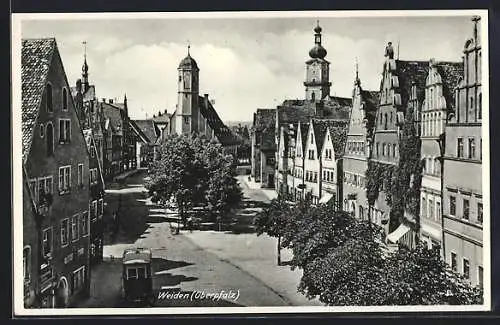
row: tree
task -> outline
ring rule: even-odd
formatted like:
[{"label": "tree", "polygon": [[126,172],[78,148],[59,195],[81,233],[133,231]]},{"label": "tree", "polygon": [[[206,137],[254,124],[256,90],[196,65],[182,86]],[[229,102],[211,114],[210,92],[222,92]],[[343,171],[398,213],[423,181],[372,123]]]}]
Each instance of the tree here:
[{"label": "tree", "polygon": [[347,212],[339,211],[332,205],[322,205],[310,208],[305,204],[285,212],[289,216],[283,224],[286,229],[277,231],[283,238],[282,247],[291,248],[293,252],[292,267],[300,267],[303,272],[298,289],[310,299],[318,297],[321,302],[330,305],[405,305],[454,304],[482,304],[482,290],[469,284],[467,280],[451,270],[441,258],[437,249],[429,249],[421,245],[412,250],[401,245],[396,251],[390,251],[384,243],[383,229],[369,222],[356,219]]},{"label": "tree", "polygon": [[193,140],[184,136],[172,135],[166,138],[160,149],[158,160],[154,161],[149,170],[149,181],[145,184],[154,201],[162,203],[169,201],[173,198],[176,202],[178,207],[180,220],[185,224],[186,220],[185,212],[194,204],[198,203],[203,196],[203,186],[206,182],[207,176],[202,162],[196,152],[196,148]]},{"label": "tree", "polygon": [[234,157],[230,155],[224,155],[221,145],[204,143],[201,152],[208,175],[208,179],[205,194],[205,198],[208,210],[211,214],[217,216],[217,222],[220,231],[221,224],[230,212],[240,204],[243,197],[242,191],[236,178],[236,166]]},{"label": "tree", "polygon": [[285,231],[290,228],[286,224],[290,221],[286,219],[290,216],[291,210],[289,204],[284,200],[282,196],[278,196],[278,199],[272,199],[268,207],[267,207],[257,215],[255,221],[256,231],[258,236],[265,233],[272,237],[277,237],[277,266],[281,265],[281,239]]}]

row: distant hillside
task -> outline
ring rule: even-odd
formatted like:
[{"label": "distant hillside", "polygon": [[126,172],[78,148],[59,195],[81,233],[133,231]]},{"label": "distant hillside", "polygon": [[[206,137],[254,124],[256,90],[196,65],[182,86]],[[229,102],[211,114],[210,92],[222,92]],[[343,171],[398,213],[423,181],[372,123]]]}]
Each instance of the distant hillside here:
[{"label": "distant hillside", "polygon": [[225,125],[229,127],[237,126],[241,124],[241,126],[248,126],[250,128],[252,126],[253,122],[249,121],[224,121]]}]

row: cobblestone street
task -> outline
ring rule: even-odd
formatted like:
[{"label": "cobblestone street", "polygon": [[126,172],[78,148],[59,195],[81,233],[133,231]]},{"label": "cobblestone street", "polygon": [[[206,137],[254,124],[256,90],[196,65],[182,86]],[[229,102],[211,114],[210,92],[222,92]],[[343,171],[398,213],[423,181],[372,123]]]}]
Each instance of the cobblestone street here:
[{"label": "cobblestone street", "polygon": [[[205,293],[234,292],[238,294],[238,299],[217,300],[209,299],[157,299],[153,305],[158,307],[179,306],[263,306],[316,305],[295,291],[301,274],[290,271],[288,266],[276,266],[276,241],[266,236],[257,237],[254,233],[233,234],[228,232],[202,231],[187,232],[181,231],[181,235],[172,235],[169,222],[164,211],[147,199],[146,191],[142,185],[144,171],[130,176],[120,183],[111,184],[107,190],[106,216],[117,210],[120,215],[120,231],[114,240],[107,236],[104,249],[104,261],[92,270],[91,297],[76,307],[130,307],[121,299],[121,257],[126,247],[150,247],[153,253],[153,287],[156,295],[161,288],[181,293],[183,297],[190,297],[193,292]],[[251,189],[240,179],[248,206],[256,206],[260,202],[268,202],[270,198],[259,189]],[[257,207],[248,207],[236,215],[251,217],[261,208]],[[287,260],[287,251],[282,256]],[[262,279],[267,272],[266,280]]]}]

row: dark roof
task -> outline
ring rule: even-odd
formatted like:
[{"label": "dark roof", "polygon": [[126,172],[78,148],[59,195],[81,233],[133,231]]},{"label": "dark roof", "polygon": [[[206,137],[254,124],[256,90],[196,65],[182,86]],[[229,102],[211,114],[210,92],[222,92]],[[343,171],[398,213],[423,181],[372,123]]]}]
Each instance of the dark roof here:
[{"label": "dark roof", "polygon": [[135,123],[148,139],[150,143],[154,143],[156,140],[158,136],[156,132],[156,129],[153,120],[134,120]]},{"label": "dark roof", "polygon": [[263,151],[274,151],[276,150],[275,131],[275,127],[274,125],[266,128],[262,131],[261,140],[260,150]]},{"label": "dark roof", "polygon": [[338,157],[342,156],[344,152],[344,148],[347,137],[347,133],[349,122],[348,120],[321,119],[312,119],[313,129],[315,137],[318,157],[321,155],[322,148],[327,131],[329,131],[333,144],[336,156]]},{"label": "dark roof", "polygon": [[224,146],[236,144],[239,144],[240,142],[230,129],[225,125],[210,102],[211,101],[205,101],[205,98],[200,96],[199,101],[200,112],[205,119],[206,119],[207,123],[214,132],[215,136],[220,143]]},{"label": "dark roof", "polygon": [[412,84],[415,83],[417,87],[417,97],[421,102],[425,96],[425,84],[429,69],[429,61],[408,61],[396,60],[396,70],[395,74],[399,77],[399,93],[401,96],[402,109],[406,109],[408,101],[410,97]]},{"label": "dark roof", "polygon": [[455,87],[459,84],[460,80],[463,76],[464,71],[463,62],[437,62],[436,66],[437,70],[441,76],[441,78],[443,85],[443,96],[445,97],[448,108],[454,107],[454,97],[455,99],[454,91]]},{"label": "dark roof", "polygon": [[136,134],[138,137],[139,138],[146,143],[150,143],[149,144],[153,142],[152,140],[148,138],[134,120],[128,119],[129,124],[131,128]]},{"label": "dark roof", "polygon": [[57,46],[55,38],[47,38],[43,39],[22,39],[21,65],[22,93],[22,134],[23,160],[25,160],[29,152],[31,144],[40,104],[45,87],[46,81],[53,56],[57,51]]},{"label": "dark roof", "polygon": [[[109,119],[110,126],[113,133],[120,134],[122,134],[123,128],[123,113],[122,109],[112,104],[101,102],[100,104],[101,106],[105,121]],[[104,122],[106,123],[105,127],[106,129],[107,123],[108,122]]]},{"label": "dark roof", "polygon": [[378,91],[369,91],[361,89],[361,95],[362,99],[365,103],[365,110],[368,111],[375,111],[379,108],[378,107],[380,96],[380,92]]},{"label": "dark roof", "polygon": [[159,112],[158,115],[154,115],[152,120],[158,123],[169,123],[170,119],[172,115],[165,110],[164,112]]},{"label": "dark roof", "polygon": [[196,62],[189,54],[183,59],[182,59],[180,63],[178,68],[181,69],[198,69],[198,67]]},{"label": "dark roof", "polygon": [[310,101],[295,99],[297,100],[285,100],[278,108],[278,114],[279,124],[285,124],[301,122],[309,122],[310,118],[314,118],[318,116],[321,116],[325,118],[338,119],[349,119],[350,111],[352,107],[352,99],[343,97],[329,96],[327,99],[319,101]]},{"label": "dark roof", "polygon": [[302,145],[302,149],[305,150],[307,142],[307,138],[309,129],[309,124],[307,123],[302,123],[300,124],[301,130],[301,135]]},{"label": "dark roof", "polygon": [[266,128],[270,126],[275,126],[276,113],[276,109],[265,109],[259,108],[254,114],[253,126],[253,130],[256,132],[261,132]]}]

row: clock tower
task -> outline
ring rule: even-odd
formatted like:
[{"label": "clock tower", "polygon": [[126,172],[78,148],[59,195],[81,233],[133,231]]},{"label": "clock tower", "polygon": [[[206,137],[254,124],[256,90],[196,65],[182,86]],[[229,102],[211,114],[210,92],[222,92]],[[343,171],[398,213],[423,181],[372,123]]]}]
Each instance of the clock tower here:
[{"label": "clock tower", "polygon": [[190,46],[188,46],[188,51],[187,55],[180,63],[178,69],[178,100],[176,109],[175,126],[175,133],[188,135],[198,131],[199,109],[198,103],[199,93],[199,69],[195,60],[190,55]]},{"label": "clock tower", "polygon": [[319,20],[317,25],[314,29],[315,35],[315,45],[309,52],[310,59],[306,63],[306,78],[304,85],[306,88],[306,99],[312,101],[319,101],[330,95],[331,82],[329,80],[329,62],[324,59],[328,53],[321,43],[321,33],[322,29],[319,25]]}]

